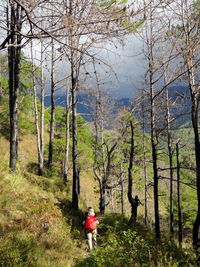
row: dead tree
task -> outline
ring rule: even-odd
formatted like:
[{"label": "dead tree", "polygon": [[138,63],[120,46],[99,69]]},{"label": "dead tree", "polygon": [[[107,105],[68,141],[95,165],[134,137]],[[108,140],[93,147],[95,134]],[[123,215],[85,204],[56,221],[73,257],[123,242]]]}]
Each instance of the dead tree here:
[{"label": "dead tree", "polygon": [[196,218],[193,225],[193,244],[196,249],[199,245],[200,213],[200,150],[199,127],[199,112],[200,90],[200,84],[198,79],[199,65],[199,45],[200,41],[199,36],[199,14],[198,9],[195,5],[195,2],[186,0],[181,0],[177,2],[177,6],[174,6],[176,17],[175,26],[177,23],[179,27],[174,26],[172,29],[172,33],[174,37],[179,41],[176,47],[182,57],[183,61],[183,68],[187,76],[188,85],[190,93],[191,99],[191,118],[194,134],[195,155],[196,167],[196,174],[197,196],[198,204],[197,209],[197,213]]},{"label": "dead tree", "polygon": [[66,140],[65,151],[63,171],[63,180],[65,184],[68,180],[68,175],[69,153],[70,134],[70,115],[71,105],[70,100],[69,87],[67,81],[66,84]]},{"label": "dead tree", "polygon": [[15,171],[18,155],[18,107],[19,85],[20,59],[21,55],[21,48],[22,36],[21,32],[22,28],[22,23],[23,11],[21,7],[13,1],[9,1],[7,8],[7,20],[8,34],[7,38],[8,46],[8,58],[9,80],[9,97],[10,119],[10,162],[9,166],[12,171]]},{"label": "dead tree", "polygon": [[178,235],[179,247],[182,247],[182,234],[183,236],[182,229],[182,217],[181,204],[181,200],[180,183],[180,170],[179,153],[179,145],[177,141],[176,146],[176,155],[177,171],[177,198],[178,214]]},{"label": "dead tree", "polygon": [[131,206],[131,214],[130,223],[135,223],[137,218],[137,205],[135,200],[132,195],[132,173],[134,157],[134,128],[133,123],[134,122],[130,121],[131,135],[131,141],[130,154],[129,159],[128,176],[128,199]]},{"label": "dead tree", "polygon": [[51,40],[51,117],[50,121],[49,140],[49,147],[48,158],[48,162],[47,166],[50,170],[52,169],[53,155],[54,138],[55,132],[55,46],[53,38]]}]

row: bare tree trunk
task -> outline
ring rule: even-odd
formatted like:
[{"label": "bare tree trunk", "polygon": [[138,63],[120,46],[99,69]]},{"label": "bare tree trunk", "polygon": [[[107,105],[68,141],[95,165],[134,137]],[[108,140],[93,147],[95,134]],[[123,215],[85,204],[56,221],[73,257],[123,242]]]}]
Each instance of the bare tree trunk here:
[{"label": "bare tree trunk", "polygon": [[[100,213],[104,215],[105,209],[105,200],[106,202],[105,193],[105,179],[106,175],[104,155],[104,149],[103,124],[102,114],[102,109],[101,94],[99,89],[98,76],[96,75],[97,84],[98,92],[98,96],[96,96],[95,105],[94,128],[95,126],[95,136],[94,157],[94,162],[93,169],[95,176],[97,179],[99,183],[99,191],[100,195],[99,200],[99,205]],[[103,171],[102,171],[100,166],[98,166],[98,155],[100,151],[100,155],[102,162],[103,167]],[[99,148],[98,143],[101,143],[101,147],[99,152]],[[100,121],[100,127],[98,123],[98,122]],[[95,72],[96,74],[96,69]]]},{"label": "bare tree trunk", "polygon": [[198,115],[200,96],[200,85],[196,86],[195,84],[193,63],[191,59],[188,59],[187,65],[188,67],[189,87],[191,95],[192,105],[191,109],[192,119],[192,123],[194,132],[195,142],[195,149],[196,169],[196,182],[197,190],[198,208],[196,218],[193,225],[193,245],[196,247],[200,245],[198,244],[200,240],[199,236],[200,220],[200,147],[199,132]]},{"label": "bare tree trunk", "polygon": [[41,175],[43,174],[44,160],[44,105],[45,93],[44,76],[44,49],[43,40],[41,39],[41,75],[41,102],[40,119],[40,153],[39,170],[39,175]]},{"label": "bare tree trunk", "polygon": [[124,194],[124,181],[123,177],[122,164],[120,164],[120,179],[121,193],[121,211],[124,216],[125,213],[125,209]]},{"label": "bare tree trunk", "polygon": [[54,136],[55,128],[55,83],[54,79],[55,65],[54,55],[55,51],[54,46],[54,41],[52,38],[52,49],[51,54],[52,58],[51,59],[51,113],[50,128],[49,145],[48,165],[48,169],[52,169],[53,155]]},{"label": "bare tree trunk", "polygon": [[134,157],[134,129],[132,121],[130,121],[131,131],[131,142],[130,155],[129,159],[128,176],[128,199],[131,206],[131,214],[130,223],[135,223],[137,218],[137,207],[133,197],[132,196],[132,173]]},{"label": "bare tree trunk", "polygon": [[37,146],[38,158],[38,175],[42,175],[40,167],[41,165],[41,146],[40,137],[39,120],[38,110],[37,101],[37,92],[35,78],[35,69],[34,64],[33,49],[32,40],[31,43],[31,50],[32,68],[32,80],[33,88],[34,106],[35,119],[36,137]]},{"label": "bare tree trunk", "polygon": [[171,133],[170,130],[171,130],[170,123],[170,113],[169,102],[168,87],[166,87],[166,103],[167,111],[166,115],[167,131],[167,136],[168,154],[169,160],[170,178],[170,240],[173,240],[174,230],[173,224],[174,222],[174,217],[173,200],[173,160],[172,143]]},{"label": "bare tree trunk", "polygon": [[145,216],[145,220],[144,218],[145,225],[147,224],[148,212],[147,194],[147,184],[148,176],[147,172],[146,159],[146,153],[144,143],[145,145],[144,135],[144,131],[143,134],[143,156],[144,172],[144,181],[145,187],[144,196],[144,200]]},{"label": "bare tree trunk", "polygon": [[159,207],[158,186],[158,178],[157,157],[157,139],[156,134],[155,113],[155,102],[154,81],[153,82],[154,73],[153,68],[154,64],[154,57],[153,48],[154,44],[153,35],[153,20],[152,7],[150,7],[151,11],[150,12],[150,27],[149,32],[150,30],[150,35],[148,44],[149,56],[148,58],[149,62],[149,84],[150,88],[151,114],[151,141],[152,153],[153,171],[154,191],[154,205],[155,225],[155,230],[156,238],[160,239],[160,228]]},{"label": "bare tree trunk", "polygon": [[69,94],[69,88],[67,82],[66,85],[66,138],[65,155],[64,159],[63,174],[63,180],[65,184],[67,182],[68,170],[68,166],[69,150],[70,134],[69,128],[70,124],[70,111]]},{"label": "bare tree trunk", "polygon": [[72,87],[71,91],[72,107],[72,150],[73,170],[73,179],[72,198],[72,207],[77,210],[78,208],[78,204],[79,186],[79,177],[78,173],[77,156],[77,120],[76,101],[76,86],[77,82],[76,80],[77,78],[75,73],[76,73],[75,67],[72,63],[71,69]]},{"label": "bare tree trunk", "polygon": [[7,8],[7,15],[8,27],[10,36],[8,52],[8,58],[9,80],[9,96],[10,118],[10,162],[9,166],[12,171],[15,171],[16,167],[16,164],[18,156],[18,106],[19,84],[19,73],[20,67],[21,45],[21,36],[20,34],[22,25],[21,18],[21,8],[17,4],[10,3],[10,8],[11,9]]},{"label": "bare tree trunk", "polygon": [[142,107],[143,121],[143,128],[142,126],[143,130],[142,142],[143,156],[143,161],[144,177],[144,183],[145,187],[144,194],[144,202],[145,214],[145,219],[144,217],[145,226],[147,224],[148,212],[147,194],[147,181],[148,177],[147,170],[146,161],[146,157],[145,140],[145,132],[144,111],[144,103],[142,103]]},{"label": "bare tree trunk", "polygon": [[[181,3],[181,18],[184,36],[184,42],[185,48],[182,52],[181,50],[187,70],[189,87],[191,98],[191,117],[194,134],[195,153],[196,169],[196,177],[197,197],[197,201],[198,205],[196,218],[193,225],[193,245],[195,249],[197,249],[198,258],[199,256],[198,248],[200,247],[200,239],[199,235],[200,225],[200,150],[199,127],[199,121],[198,123],[199,115],[200,89],[200,85],[198,77],[198,69],[195,65],[199,55],[198,51],[198,47],[197,43],[199,42],[199,25],[198,20],[200,18],[194,16],[194,12],[192,10],[194,6],[191,5],[190,1],[184,0]],[[193,41],[196,40],[196,42]]]},{"label": "bare tree trunk", "polygon": [[[108,176],[107,173],[106,169],[107,169],[109,173],[109,171],[107,167],[106,166],[105,156],[104,143],[104,125],[103,116],[101,119],[100,125],[101,129],[101,147],[102,157],[103,167],[103,171],[102,188],[102,193],[100,201],[100,203],[104,203],[104,207],[103,214],[105,211],[106,204],[105,206],[106,200],[106,184]],[[103,102],[102,101],[101,97],[101,93],[99,89],[99,103]],[[102,117],[103,115],[103,108],[101,104],[101,115]],[[109,156],[109,153],[108,154]],[[109,162],[109,159],[108,160]]]},{"label": "bare tree trunk", "polygon": [[179,153],[179,147],[177,142],[176,147],[176,152],[177,168],[177,198],[178,214],[178,235],[179,247],[182,247],[182,220],[181,203],[180,186],[180,170]]}]

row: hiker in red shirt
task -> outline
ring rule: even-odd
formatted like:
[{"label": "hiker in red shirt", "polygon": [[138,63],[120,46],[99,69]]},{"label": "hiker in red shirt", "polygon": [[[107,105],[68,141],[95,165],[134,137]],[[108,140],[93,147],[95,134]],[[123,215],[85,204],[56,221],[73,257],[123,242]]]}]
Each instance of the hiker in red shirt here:
[{"label": "hiker in red shirt", "polygon": [[99,223],[99,222],[96,217],[93,209],[91,207],[89,208],[88,209],[87,216],[83,222],[83,224],[87,238],[88,242],[89,250],[92,250],[93,248],[93,246],[97,245],[97,226]]}]

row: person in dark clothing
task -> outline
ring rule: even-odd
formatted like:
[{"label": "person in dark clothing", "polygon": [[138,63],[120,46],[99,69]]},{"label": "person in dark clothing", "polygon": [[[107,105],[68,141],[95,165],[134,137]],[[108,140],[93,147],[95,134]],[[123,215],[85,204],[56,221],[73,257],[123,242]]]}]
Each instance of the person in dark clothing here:
[{"label": "person in dark clothing", "polygon": [[139,205],[143,205],[143,204],[139,199],[137,195],[136,195],[134,199],[133,197],[132,207],[132,211],[133,221],[136,222],[137,216],[137,209]]},{"label": "person in dark clothing", "polygon": [[99,206],[100,213],[103,215],[105,212],[105,207],[106,205],[104,199],[100,199]]}]

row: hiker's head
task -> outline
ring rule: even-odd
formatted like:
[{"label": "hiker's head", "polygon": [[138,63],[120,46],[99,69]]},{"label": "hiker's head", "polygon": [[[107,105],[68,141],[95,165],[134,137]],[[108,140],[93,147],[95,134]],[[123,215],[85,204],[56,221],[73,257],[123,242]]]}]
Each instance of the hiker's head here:
[{"label": "hiker's head", "polygon": [[90,208],[88,211],[88,216],[95,216],[94,209]]}]

